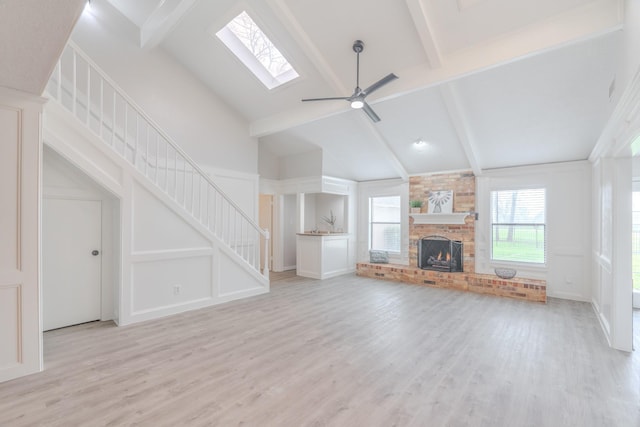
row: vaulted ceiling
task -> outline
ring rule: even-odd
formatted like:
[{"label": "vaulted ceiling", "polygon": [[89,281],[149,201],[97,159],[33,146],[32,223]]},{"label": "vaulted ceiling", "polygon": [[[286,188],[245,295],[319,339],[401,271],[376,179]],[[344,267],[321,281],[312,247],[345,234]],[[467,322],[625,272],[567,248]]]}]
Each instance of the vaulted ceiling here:
[{"label": "vaulted ceiling", "polygon": [[[623,0],[382,0],[373,2],[369,0],[215,0],[107,0],[140,28],[140,46],[164,48],[249,121],[252,135],[258,137],[260,150],[282,157],[322,149],[324,174],[362,181],[460,169],[472,169],[478,174],[487,169],[530,164],[588,159],[621,90],[615,87],[623,13]],[[299,72],[301,77],[273,90],[267,90],[213,34],[244,9],[248,12]],[[376,124],[341,100],[302,104],[301,98],[349,96],[355,87],[355,55],[351,47],[355,39],[362,39],[366,45],[361,57],[361,87],[365,87],[393,71],[399,78],[366,98],[382,120]],[[420,147],[412,143],[420,138],[427,143]]]},{"label": "vaulted ceiling", "polygon": [[0,86],[36,95],[41,95],[52,71],[65,45],[74,26],[84,7],[85,0],[59,0],[55,2],[44,2],[37,0],[6,1],[0,0]]}]

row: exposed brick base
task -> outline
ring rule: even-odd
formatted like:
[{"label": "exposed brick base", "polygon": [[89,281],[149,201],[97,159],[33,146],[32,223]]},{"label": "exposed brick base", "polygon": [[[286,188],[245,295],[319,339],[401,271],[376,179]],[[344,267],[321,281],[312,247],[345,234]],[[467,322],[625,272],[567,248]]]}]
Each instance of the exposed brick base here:
[{"label": "exposed brick base", "polygon": [[445,288],[506,297],[536,302],[546,302],[546,281],[533,279],[517,278],[507,280],[501,279],[496,276],[471,273],[450,273],[425,270],[410,266],[395,264],[383,264],[357,263],[357,275],[366,277],[427,286],[439,288]]}]

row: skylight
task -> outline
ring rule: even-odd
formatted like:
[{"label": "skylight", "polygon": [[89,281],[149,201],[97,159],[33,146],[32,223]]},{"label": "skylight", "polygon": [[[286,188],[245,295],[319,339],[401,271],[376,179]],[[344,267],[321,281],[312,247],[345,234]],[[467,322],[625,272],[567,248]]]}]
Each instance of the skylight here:
[{"label": "skylight", "polygon": [[243,11],[219,31],[216,35],[268,89],[272,89],[300,76],[273,43],[264,33],[247,13]]}]

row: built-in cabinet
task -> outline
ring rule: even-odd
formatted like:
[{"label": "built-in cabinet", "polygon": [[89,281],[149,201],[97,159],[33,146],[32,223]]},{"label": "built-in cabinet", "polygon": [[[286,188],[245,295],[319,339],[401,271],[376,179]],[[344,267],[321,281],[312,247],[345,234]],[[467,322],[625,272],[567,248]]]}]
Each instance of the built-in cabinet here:
[{"label": "built-in cabinet", "polygon": [[350,242],[350,235],[341,233],[339,234],[297,234],[297,275],[317,279],[324,279],[344,274],[353,270],[354,266],[349,263]]}]

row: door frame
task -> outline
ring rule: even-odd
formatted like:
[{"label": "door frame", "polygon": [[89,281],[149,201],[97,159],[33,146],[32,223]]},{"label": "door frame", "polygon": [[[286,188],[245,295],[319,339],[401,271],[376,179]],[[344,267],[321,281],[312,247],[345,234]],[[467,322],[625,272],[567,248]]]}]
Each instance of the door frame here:
[{"label": "door frame", "polygon": [[[121,262],[121,213],[122,205],[121,200],[103,187],[94,179],[52,147],[45,146],[43,150],[42,162],[41,201],[46,198],[51,198],[77,200],[100,201],[102,206],[101,217],[102,253],[101,284],[101,321],[114,320],[117,324],[119,317],[118,307],[121,278],[120,266]],[[64,183],[57,182],[56,173],[61,173],[67,177],[67,181],[73,182],[73,187]],[[51,177],[47,175],[47,164],[53,173]],[[42,316],[42,307],[40,303],[40,316]]]},{"label": "door frame", "polygon": [[[88,321],[97,320],[103,320],[105,312],[105,306],[104,302],[105,290],[103,286],[103,254],[102,237],[104,225],[102,220],[103,204],[103,200],[94,198],[68,197],[58,197],[42,196],[42,222],[43,226],[41,234],[42,264],[44,266],[44,258],[46,256],[51,256],[48,250],[45,254],[44,233],[44,219],[52,212],[46,208],[46,201],[79,202],[97,203],[97,208],[95,214],[99,216],[97,223],[92,224],[91,228],[97,225],[97,231],[99,235],[99,245],[94,248],[100,251],[100,263],[99,272],[97,276],[97,297],[99,298],[97,319],[86,320]],[[41,292],[43,296],[42,303],[43,331],[52,330],[74,325],[81,322],[73,323],[52,328],[46,330],[44,325],[45,319],[44,317],[46,301],[44,297],[45,292],[44,285],[46,278],[44,272],[44,268],[42,266],[42,284],[43,288]],[[79,207],[70,203],[63,205],[63,211],[68,214]],[[83,217],[94,216],[93,213],[89,215],[83,215]],[[53,223],[59,224],[60,220]],[[95,299],[92,304],[95,304]]]}]

